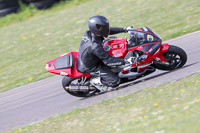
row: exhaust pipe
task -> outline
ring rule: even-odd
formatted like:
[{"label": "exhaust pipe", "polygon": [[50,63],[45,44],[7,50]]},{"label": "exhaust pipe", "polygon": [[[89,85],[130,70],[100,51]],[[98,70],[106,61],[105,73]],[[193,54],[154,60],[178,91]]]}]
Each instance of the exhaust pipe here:
[{"label": "exhaust pipe", "polygon": [[68,85],[70,86],[66,86],[65,89],[70,91],[74,91],[85,92],[92,90],[93,90],[97,89],[93,86],[88,86],[74,85]]}]

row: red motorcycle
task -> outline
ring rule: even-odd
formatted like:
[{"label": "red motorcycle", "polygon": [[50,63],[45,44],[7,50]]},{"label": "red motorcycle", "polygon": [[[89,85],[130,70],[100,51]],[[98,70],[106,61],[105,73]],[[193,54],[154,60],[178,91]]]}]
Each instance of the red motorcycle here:
[{"label": "red motorcycle", "polygon": [[[162,70],[173,70],[182,67],[186,63],[187,59],[187,55],[184,50],[176,46],[170,45],[166,43],[162,43],[162,41],[159,35],[149,27],[145,27],[137,29],[129,29],[130,37],[129,39],[123,39],[114,37],[110,37],[104,40],[103,46],[105,51],[112,56],[119,58],[122,58],[132,63],[128,65],[117,66],[110,68],[114,73],[117,73],[121,80],[127,82],[132,81],[145,76],[153,72],[157,69]],[[78,52],[71,52],[60,56],[46,63],[46,69],[48,72],[60,75],[64,77],[62,81],[63,88],[70,94],[74,96],[81,97],[86,97],[94,95],[99,93],[102,88],[108,88],[101,84],[95,84],[93,81],[94,78],[100,77],[101,74],[97,72],[95,73],[82,73],[77,69],[77,65],[79,65],[77,61]]]}]

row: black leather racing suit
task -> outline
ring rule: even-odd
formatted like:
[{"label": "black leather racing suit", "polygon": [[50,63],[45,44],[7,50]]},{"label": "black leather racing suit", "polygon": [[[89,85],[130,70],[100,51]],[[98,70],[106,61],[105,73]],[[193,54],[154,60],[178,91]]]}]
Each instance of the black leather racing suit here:
[{"label": "black leather racing suit", "polygon": [[[103,42],[104,38],[101,36],[97,36],[90,31],[86,31],[82,38],[79,49],[78,64],[78,70],[82,72],[92,73],[93,72],[100,72],[101,80],[102,84],[106,85],[110,87],[114,87],[118,86],[120,80],[117,74],[113,73],[107,66],[112,66],[121,65],[125,64],[125,60],[110,56],[109,54],[104,51],[103,46]],[[125,28],[114,27],[110,27],[110,35],[119,33],[126,32],[124,29]]]}]

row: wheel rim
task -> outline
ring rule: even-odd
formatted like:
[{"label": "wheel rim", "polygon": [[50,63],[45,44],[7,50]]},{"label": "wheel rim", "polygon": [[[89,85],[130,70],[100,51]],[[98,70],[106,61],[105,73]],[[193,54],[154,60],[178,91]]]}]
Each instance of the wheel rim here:
[{"label": "wheel rim", "polygon": [[164,53],[164,57],[168,59],[169,67],[177,68],[181,65],[182,61],[182,59],[180,55],[176,53],[166,52],[168,53]]}]

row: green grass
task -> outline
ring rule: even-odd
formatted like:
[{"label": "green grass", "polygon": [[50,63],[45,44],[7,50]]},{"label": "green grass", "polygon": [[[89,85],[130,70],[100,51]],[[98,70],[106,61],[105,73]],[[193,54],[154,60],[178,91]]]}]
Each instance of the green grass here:
[{"label": "green grass", "polygon": [[[59,7],[59,10],[51,11],[35,15],[33,17],[29,17],[23,21],[17,22],[0,28],[0,38],[1,42],[0,47],[0,61],[1,65],[0,70],[0,92],[8,90],[22,85],[52,76],[54,74],[47,73],[45,69],[45,63],[50,60],[64,53],[72,51],[78,51],[79,44],[82,36],[88,28],[87,25],[88,18],[97,14],[105,15],[110,21],[111,26],[126,27],[132,25],[136,28],[147,26],[151,27],[161,35],[164,40],[170,39],[182,35],[195,31],[200,30],[200,4],[199,0],[179,0],[173,1],[153,0],[149,1],[139,0],[92,0],[75,6]],[[121,34],[118,36],[123,37],[128,36],[128,34]]]},{"label": "green grass", "polygon": [[120,133],[199,133],[200,129],[200,112],[197,110],[200,110],[200,73],[194,75],[175,82],[171,82],[154,88],[147,88],[139,92],[104,101],[98,104],[93,105],[87,108],[81,109],[76,109],[69,113],[58,115],[38,123],[14,130],[6,133],[69,133],[115,133],[119,132]]}]

